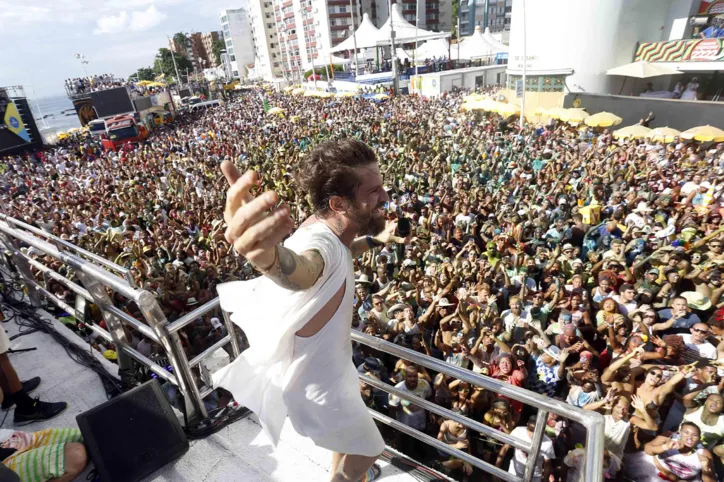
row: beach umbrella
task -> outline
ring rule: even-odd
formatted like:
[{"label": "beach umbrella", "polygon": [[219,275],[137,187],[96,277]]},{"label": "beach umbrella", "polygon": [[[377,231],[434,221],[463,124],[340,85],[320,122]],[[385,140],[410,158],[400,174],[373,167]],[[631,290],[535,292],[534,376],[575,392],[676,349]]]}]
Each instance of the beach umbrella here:
[{"label": "beach umbrella", "polygon": [[482,110],[489,110],[487,109],[486,109],[484,103],[481,101],[471,101],[464,103],[461,107],[461,109],[465,111]]},{"label": "beach umbrella", "polygon": [[292,92],[293,95],[302,95],[305,93],[305,89],[301,88],[295,88]]},{"label": "beach umbrella", "polygon": [[691,128],[681,133],[681,137],[685,139],[694,140],[705,142],[715,141],[716,142],[724,142],[724,130],[708,125]]},{"label": "beach umbrella", "polygon": [[561,113],[559,117],[560,120],[575,125],[580,124],[585,119],[590,116],[584,109],[574,108],[564,109],[564,112]]},{"label": "beach umbrella", "polygon": [[345,98],[354,97],[358,94],[357,93],[349,91],[345,91],[347,92],[340,92],[336,93],[336,97]]},{"label": "beach umbrella", "polygon": [[585,124],[592,127],[608,127],[620,124],[623,119],[609,112],[601,112],[596,114],[595,114],[588,117],[584,120]]},{"label": "beach umbrella", "polygon": [[674,141],[675,137],[681,137],[681,132],[675,129],[667,127],[654,128],[647,136],[651,141],[662,141],[668,143]]},{"label": "beach umbrella", "polygon": [[279,107],[272,107],[267,113],[267,114],[272,115],[278,114],[279,115],[284,115],[285,112],[284,109],[283,109]]},{"label": "beach umbrella", "polygon": [[390,96],[388,94],[384,93],[380,93],[373,96],[373,99],[378,100],[385,100],[390,98]]},{"label": "beach umbrella", "polygon": [[290,91],[294,90],[294,86],[288,86],[284,88],[283,91],[289,93],[287,92],[292,92]]},{"label": "beach umbrella", "polygon": [[482,94],[477,93],[473,93],[463,98],[464,103],[468,103],[481,101],[487,99],[488,97]]},{"label": "beach umbrella", "polygon": [[553,107],[553,108],[546,110],[544,115],[551,118],[555,119],[559,119],[562,114],[567,110],[561,107]]},{"label": "beach umbrella", "polygon": [[548,114],[548,110],[545,108],[541,106],[536,107],[536,108],[534,112],[535,115],[542,116],[547,116]]},{"label": "beach umbrella", "polygon": [[613,136],[618,139],[626,139],[628,138],[633,139],[644,138],[650,135],[652,130],[649,128],[639,124],[628,126],[617,130],[613,132]]},{"label": "beach umbrella", "polygon": [[509,117],[515,115],[520,114],[520,106],[513,104],[499,103],[495,111],[504,117]]}]

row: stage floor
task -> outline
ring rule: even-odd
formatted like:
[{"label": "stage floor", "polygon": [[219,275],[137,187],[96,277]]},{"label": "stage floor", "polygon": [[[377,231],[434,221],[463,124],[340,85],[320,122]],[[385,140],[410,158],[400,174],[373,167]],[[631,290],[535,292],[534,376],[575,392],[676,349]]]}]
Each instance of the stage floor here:
[{"label": "stage floor", "polygon": [[[330,452],[317,447],[308,439],[296,434],[289,423],[285,425],[279,445],[275,448],[268,442],[256,417],[252,415],[235,423],[204,439],[191,441],[189,451],[181,458],[152,474],[146,481],[191,482],[236,482],[240,481],[259,482],[321,482],[329,480]],[[22,381],[37,375],[43,379],[40,387],[30,395],[45,401],[65,401],[69,403],[68,409],[56,418],[46,422],[37,422],[19,428],[25,431],[35,431],[47,428],[77,427],[75,416],[107,400],[99,377],[93,371],[74,362],[60,345],[45,333],[36,332],[11,340],[11,349],[38,347],[35,351],[11,354],[10,358]],[[382,480],[393,482],[419,480],[382,460],[380,464],[383,470]],[[88,348],[87,344],[50,315],[41,310],[44,317],[52,322],[58,331],[80,346]],[[19,332],[19,326],[13,321],[0,324],[11,337]],[[117,366],[104,359],[96,351],[96,356],[112,374],[117,374]],[[11,410],[2,428],[13,428],[14,409]],[[84,481],[90,467],[76,481]],[[6,317],[10,312],[5,308]]]}]

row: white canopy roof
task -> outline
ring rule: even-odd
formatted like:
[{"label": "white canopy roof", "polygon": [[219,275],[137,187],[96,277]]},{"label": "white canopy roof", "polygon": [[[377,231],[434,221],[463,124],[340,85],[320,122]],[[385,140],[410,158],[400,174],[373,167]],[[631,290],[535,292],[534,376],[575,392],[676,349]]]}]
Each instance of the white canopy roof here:
[{"label": "white canopy roof", "polygon": [[431,59],[435,57],[442,57],[447,58],[449,54],[449,47],[448,40],[443,38],[437,39],[429,40],[415,50],[415,55],[416,61],[423,61],[426,59]]},{"label": "white canopy roof", "polygon": [[[354,34],[356,38],[356,45],[357,49],[363,49],[377,46],[376,41],[379,35],[379,31],[371,21],[367,13],[364,13],[362,21]],[[331,52],[337,52],[355,49],[355,38],[352,36],[349,37],[336,46],[331,48]]]},{"label": "white canopy roof", "polygon": [[[459,47],[459,58],[472,60],[473,59],[492,56],[498,53],[504,52],[508,53],[508,47],[496,41],[490,36],[490,32],[486,30],[487,36],[482,33],[480,26],[476,26],[473,35],[462,38]],[[457,52],[451,54],[453,58],[457,58]]]},{"label": "white canopy roof", "polygon": [[[449,37],[449,33],[434,32],[418,28],[406,21],[400,13],[398,9],[398,4],[392,4],[391,14],[387,21],[380,29],[376,28],[369,19],[365,12],[362,22],[354,34],[356,38],[356,43],[357,49],[362,49],[390,44],[390,23],[391,21],[395,31],[395,41],[397,45],[414,42],[417,38],[418,42],[432,39]],[[331,49],[332,53],[347,50],[354,50],[355,46],[355,39],[351,36],[344,41]]]}]

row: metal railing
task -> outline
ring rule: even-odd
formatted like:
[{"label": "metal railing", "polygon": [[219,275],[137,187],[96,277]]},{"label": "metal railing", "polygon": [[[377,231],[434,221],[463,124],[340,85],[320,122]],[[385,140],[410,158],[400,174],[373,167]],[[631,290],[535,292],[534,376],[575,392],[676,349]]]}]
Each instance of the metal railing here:
[{"label": "metal railing", "polygon": [[[31,272],[31,266],[45,277],[65,285],[79,297],[98,306],[108,326],[108,331],[86,319],[85,324],[103,339],[117,346],[119,369],[131,368],[131,358],[178,388],[185,401],[184,409],[188,418],[209,418],[203,400],[213,392],[209,373],[201,363],[227,344],[231,346],[230,360],[239,356],[241,349],[235,328],[228,313],[220,309],[218,297],[171,322],[166,319],[155,297],[149,292],[131,285],[127,280],[93,264],[99,257],[22,222],[0,215],[0,241],[26,285],[31,302],[38,307],[41,295],[82,321],[83,314],[50,292]],[[361,373],[359,377],[362,382],[412,403],[433,413],[459,423],[478,433],[528,454],[524,476],[520,478],[504,470],[421,432],[377,411],[369,409],[374,419],[503,480],[529,482],[533,479],[549,412],[581,424],[587,429],[584,480],[588,482],[602,482],[603,475],[604,419],[600,414],[582,409],[447,363],[375,337],[352,331],[351,337],[353,341],[471,384],[538,409],[535,428],[530,442],[522,440]],[[220,310],[227,330],[224,337],[189,360],[179,337],[179,332],[196,320],[215,310]],[[164,348],[173,369],[172,374],[128,344],[123,325],[136,330]],[[62,262],[74,270],[82,284],[73,282],[22,251],[17,243],[31,247]],[[137,304],[146,322],[138,320],[112,304],[107,294],[109,288]],[[123,268],[104,259],[101,266],[123,274]]]}]

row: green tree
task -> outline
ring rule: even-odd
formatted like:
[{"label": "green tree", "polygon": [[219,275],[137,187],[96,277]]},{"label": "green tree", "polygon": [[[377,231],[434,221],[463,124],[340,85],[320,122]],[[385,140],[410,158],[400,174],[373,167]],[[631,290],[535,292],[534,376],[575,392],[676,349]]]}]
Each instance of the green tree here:
[{"label": "green tree", "polygon": [[216,62],[216,65],[221,65],[221,51],[225,49],[225,44],[223,40],[219,39],[212,42],[212,53]]},{"label": "green tree", "polygon": [[[452,0],[452,25],[451,32],[453,36],[457,36],[457,22],[459,14],[460,0]],[[468,0],[463,0],[466,1]]]},{"label": "green tree", "polygon": [[155,73],[153,68],[149,67],[142,67],[137,70],[137,74],[138,78],[139,81],[144,80],[148,81],[152,81],[155,79],[156,73]]},{"label": "green tree", "polygon": [[185,51],[186,51],[187,47],[187,38],[185,33],[181,32],[178,32],[174,34],[172,38],[175,43],[181,48]]},{"label": "green tree", "polygon": [[[160,48],[154,62],[153,71],[158,74],[161,73],[168,76],[169,75],[176,77],[176,73],[173,62],[172,53],[168,48]],[[185,75],[187,68],[189,72],[193,72],[193,64],[182,55],[174,55],[177,68],[178,68],[179,75]]]}]

